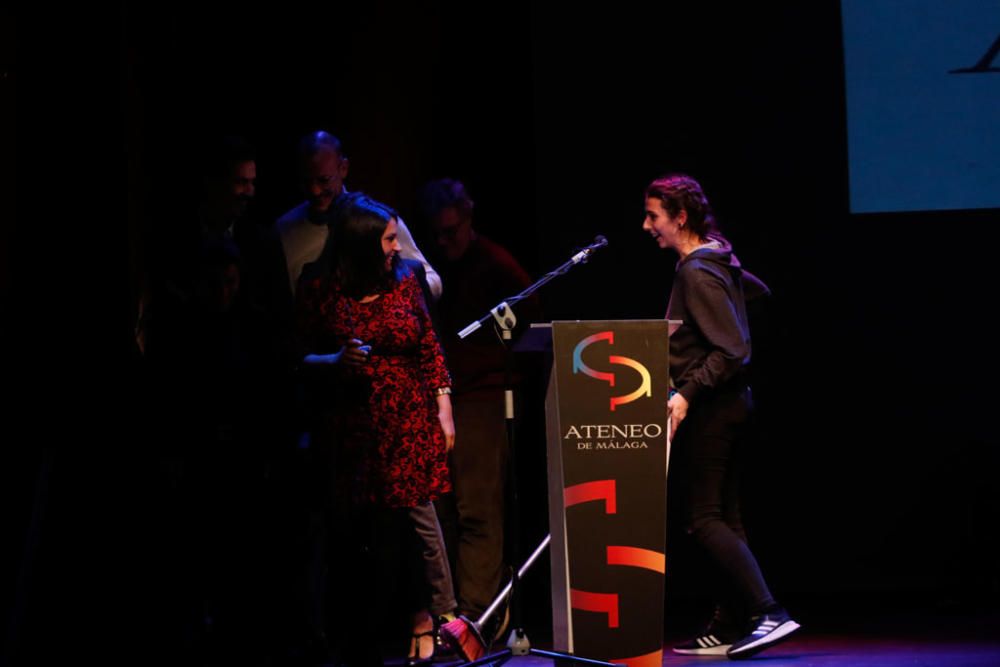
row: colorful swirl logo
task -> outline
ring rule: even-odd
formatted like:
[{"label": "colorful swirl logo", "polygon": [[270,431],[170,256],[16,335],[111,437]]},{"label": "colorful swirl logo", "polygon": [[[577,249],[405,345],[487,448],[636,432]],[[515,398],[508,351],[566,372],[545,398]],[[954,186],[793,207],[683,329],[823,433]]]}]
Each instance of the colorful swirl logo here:
[{"label": "colorful swirl logo", "polygon": [[[614,344],[614,331],[604,331],[584,338],[575,346],[573,354],[573,373],[582,373],[593,378],[608,382],[611,388],[616,386],[616,378],[615,373],[594,370],[583,363],[582,356],[583,350],[597,341],[606,340],[610,346]],[[619,396],[611,396],[610,401],[610,410],[615,411],[616,407],[636,400],[643,396],[651,397],[651,376],[647,368],[636,360],[626,357],[614,355],[609,355],[608,359],[610,364],[627,366],[637,371],[640,375],[642,380],[639,388],[632,392]]]}]

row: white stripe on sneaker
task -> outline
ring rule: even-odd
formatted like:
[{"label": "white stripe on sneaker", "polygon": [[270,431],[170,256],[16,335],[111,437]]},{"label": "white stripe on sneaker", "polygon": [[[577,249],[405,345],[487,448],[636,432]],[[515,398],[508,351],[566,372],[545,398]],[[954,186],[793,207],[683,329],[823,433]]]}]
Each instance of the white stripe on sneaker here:
[{"label": "white stripe on sneaker", "polygon": [[[773,631],[765,633],[755,640],[742,645],[734,650],[730,649],[729,656],[739,656],[744,654],[748,654],[752,655],[766,647],[779,641],[799,628],[799,624],[791,620],[787,620],[779,625]],[[754,631],[753,636],[758,635],[758,631]]]}]

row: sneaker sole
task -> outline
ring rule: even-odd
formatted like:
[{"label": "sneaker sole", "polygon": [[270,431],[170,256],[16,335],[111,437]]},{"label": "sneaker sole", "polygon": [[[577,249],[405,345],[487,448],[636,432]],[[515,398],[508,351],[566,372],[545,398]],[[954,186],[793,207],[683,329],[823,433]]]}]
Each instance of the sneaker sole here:
[{"label": "sneaker sole", "polygon": [[681,655],[726,655],[732,644],[720,644],[720,645],[707,648],[694,648],[688,649],[676,647],[672,648],[673,653]]},{"label": "sneaker sole", "polygon": [[783,623],[766,635],[752,642],[742,646],[735,651],[731,649],[727,654],[730,659],[741,659],[751,657],[762,651],[783,641],[791,634],[800,628],[800,624],[790,620]]}]

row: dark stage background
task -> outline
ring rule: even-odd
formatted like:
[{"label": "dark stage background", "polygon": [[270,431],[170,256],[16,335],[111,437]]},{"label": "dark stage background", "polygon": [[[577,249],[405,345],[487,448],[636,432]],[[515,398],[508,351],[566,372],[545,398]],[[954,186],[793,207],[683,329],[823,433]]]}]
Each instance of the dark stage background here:
[{"label": "dark stage background", "polygon": [[[602,233],[609,247],[541,292],[547,318],[659,318],[665,310],[674,262],[641,231],[643,187],[665,171],[684,171],[700,179],[743,263],[772,286],[774,297],[754,314],[755,388],[760,420],[746,487],[751,542],[778,597],[807,615],[828,602],[864,600],[867,605],[995,606],[1000,588],[996,528],[1000,523],[996,421],[995,245],[1000,235],[998,210],[848,215],[844,86],[838,3],[660,3],[644,8],[625,2],[593,9],[457,2],[280,4],[258,11],[231,3],[209,17],[195,4],[173,3],[151,14],[125,10],[121,21],[125,145],[127,150],[129,290],[134,298],[144,266],[143,236],[159,205],[189,176],[195,137],[221,131],[243,133],[259,147],[256,215],[269,221],[299,201],[294,174],[294,144],[304,132],[322,127],[341,137],[352,163],[347,187],[366,191],[398,208],[421,238],[416,189],[427,179],[449,175],[464,181],[475,200],[480,231],[508,246],[536,278]],[[69,541],[79,548],[81,483],[57,450],[49,479],[47,512],[36,556],[26,632],[36,639],[60,599],[60,582],[87,573],[63,567]],[[545,532],[541,407],[528,408],[520,439],[525,552]],[[101,468],[95,486],[130,489],[141,485],[127,456]],[[547,574],[535,575],[529,621],[547,624]],[[123,553],[112,558],[139,588],[152,573]],[[681,603],[697,596],[694,582],[674,578],[667,592]],[[104,516],[113,532],[133,526],[136,513],[123,493],[120,524]],[[116,588],[113,572],[101,586]]]}]

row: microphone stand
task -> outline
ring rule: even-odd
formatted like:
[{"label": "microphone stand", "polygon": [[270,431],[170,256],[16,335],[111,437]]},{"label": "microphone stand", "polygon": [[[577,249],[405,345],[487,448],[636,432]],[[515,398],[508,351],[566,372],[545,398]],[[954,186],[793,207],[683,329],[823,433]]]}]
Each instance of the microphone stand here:
[{"label": "microphone stand", "polygon": [[[508,464],[511,483],[511,551],[516,562],[519,552],[519,535],[520,525],[515,453],[512,354],[512,331],[517,321],[512,307],[558,276],[566,274],[576,264],[585,263],[596,250],[607,245],[606,237],[598,236],[594,243],[581,250],[565,263],[548,273],[517,295],[508,298],[491,309],[482,317],[460,331],[457,336],[464,339],[492,318],[500,328],[505,361],[504,385],[505,415],[505,429],[509,455]],[[498,667],[516,656],[534,655],[556,661],[592,667],[622,667],[616,664],[561,652],[548,651],[532,648],[522,624],[520,598],[520,576],[517,567],[512,568],[510,602],[512,628],[504,650],[464,663],[462,667],[477,667],[488,664],[494,664]]]},{"label": "microphone stand", "polygon": [[[600,234],[596,238],[594,243],[581,250],[566,262],[548,273],[517,295],[508,298],[493,308],[485,315],[458,332],[458,336],[463,339],[480,328],[492,317],[496,319],[502,330],[509,333],[504,338],[505,342],[510,340],[509,331],[517,323],[510,308],[529,296],[556,277],[565,274],[576,264],[585,263],[596,250],[607,245],[607,239]],[[511,320],[509,326],[504,325],[509,311]]]}]

